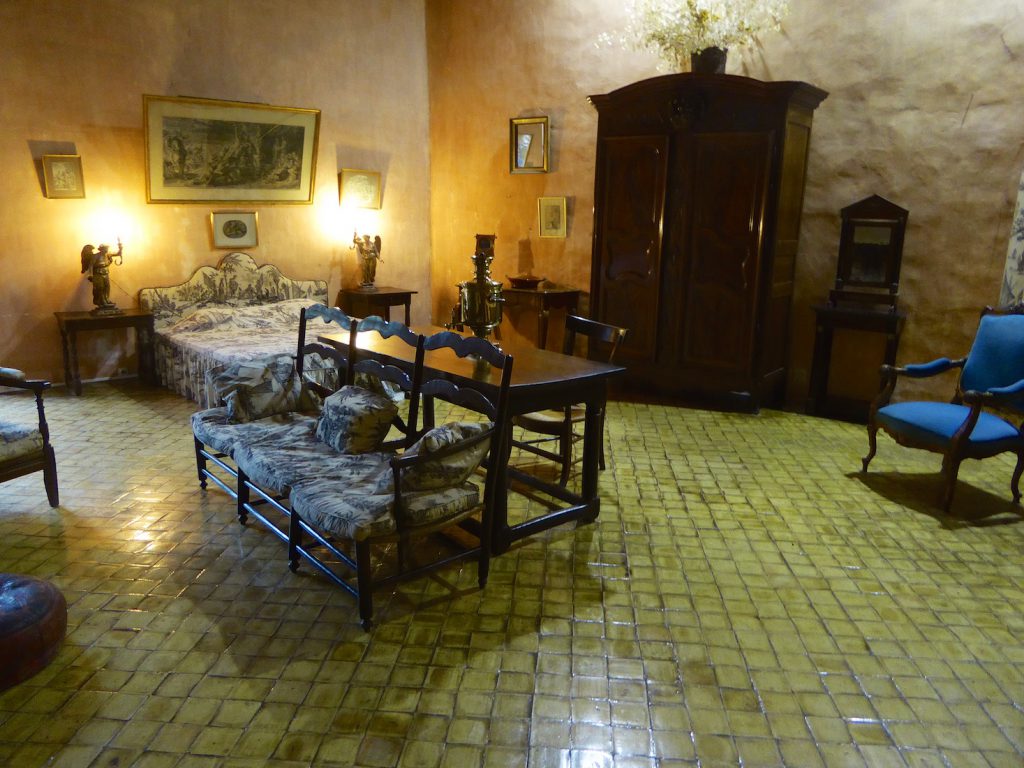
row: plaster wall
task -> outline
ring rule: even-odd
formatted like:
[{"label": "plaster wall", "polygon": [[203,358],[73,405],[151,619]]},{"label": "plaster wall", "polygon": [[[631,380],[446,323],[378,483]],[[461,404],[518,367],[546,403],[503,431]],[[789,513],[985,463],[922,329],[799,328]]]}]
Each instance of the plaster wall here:
[{"label": "plaster wall", "polygon": [[[790,333],[789,401],[799,407],[806,396],[813,343],[813,304],[824,299],[834,280],[841,208],[874,193],[910,210],[899,303],[909,316],[898,359],[908,362],[967,352],[981,307],[998,301],[1017,184],[1024,161],[1024,129],[1018,96],[1024,89],[1024,10],[1018,0],[792,0],[782,31],[766,34],[757,45],[730,52],[727,72],[767,80],[804,80],[831,93],[815,113]],[[454,284],[469,277],[474,232],[496,233],[495,278],[525,270],[586,289],[590,274],[596,114],[585,98],[662,72],[652,54],[599,45],[600,33],[621,31],[625,13],[619,1],[550,0],[528,6],[496,0],[451,0],[426,4],[430,70],[434,313],[443,319],[456,298]],[[508,174],[508,118],[544,114],[551,118],[552,168],[547,175]],[[536,197],[565,195],[569,202],[569,231],[566,240],[539,240],[536,230]],[[903,394],[950,393],[952,380],[905,389]],[[845,363],[853,374],[876,364],[855,353]]]},{"label": "plaster wall", "polygon": [[[212,248],[209,220],[211,210],[256,210],[259,215],[259,245],[249,250],[258,263],[273,262],[291,277],[328,279],[332,301],[340,285],[358,283],[358,267],[350,245],[353,227],[383,236],[383,258],[376,279],[419,290],[413,316],[427,320],[429,287],[429,172],[427,77],[423,0],[145,0],[8,0],[0,5],[0,68],[4,82],[0,114],[0,230],[5,238],[0,296],[0,363],[58,382],[63,378],[54,311],[92,309],[91,288],[80,270],[79,255],[83,244],[125,239],[124,265],[112,268],[112,299],[120,306],[135,306],[139,287],[179,283],[201,265],[217,263],[227,251]],[[146,204],[142,102],[143,94],[184,95],[320,109],[321,117],[314,200],[311,205]],[[105,331],[79,336],[83,378],[106,377],[135,365],[129,332]],[[383,180],[382,210],[361,212],[357,220],[340,214],[336,173],[344,166],[380,170]],[[61,201],[44,198],[38,156],[56,151],[81,154],[87,198]]]}]

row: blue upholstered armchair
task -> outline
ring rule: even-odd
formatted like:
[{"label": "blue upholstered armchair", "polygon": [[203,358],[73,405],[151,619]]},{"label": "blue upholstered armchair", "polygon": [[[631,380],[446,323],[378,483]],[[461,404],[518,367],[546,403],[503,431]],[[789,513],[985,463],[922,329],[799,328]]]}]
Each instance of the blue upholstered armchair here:
[{"label": "blue upholstered armchair", "polygon": [[[862,464],[864,473],[876,452],[876,434],[880,427],[902,445],[943,454],[942,468],[947,480],[941,505],[948,514],[952,501],[959,467],[964,458],[984,459],[1006,451],[1017,453],[1017,463],[1010,482],[1014,502],[1020,501],[1019,481],[1024,467],[1024,437],[1020,428],[986,408],[1024,415],[1024,304],[1006,308],[984,310],[971,350],[966,358],[955,360],[943,358],[928,363],[901,367],[882,366],[882,390],[871,406],[868,422],[869,451]],[[953,369],[961,369],[953,401],[949,403],[920,401],[889,403],[899,376],[924,379]]]}]

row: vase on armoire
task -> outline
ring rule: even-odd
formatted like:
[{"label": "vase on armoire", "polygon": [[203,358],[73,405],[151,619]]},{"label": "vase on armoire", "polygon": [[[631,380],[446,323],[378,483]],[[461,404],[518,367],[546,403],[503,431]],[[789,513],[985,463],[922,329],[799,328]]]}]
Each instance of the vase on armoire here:
[{"label": "vase on armoire", "polygon": [[690,55],[691,72],[698,74],[724,74],[727,60],[728,48],[710,47],[697,52],[692,52]]}]

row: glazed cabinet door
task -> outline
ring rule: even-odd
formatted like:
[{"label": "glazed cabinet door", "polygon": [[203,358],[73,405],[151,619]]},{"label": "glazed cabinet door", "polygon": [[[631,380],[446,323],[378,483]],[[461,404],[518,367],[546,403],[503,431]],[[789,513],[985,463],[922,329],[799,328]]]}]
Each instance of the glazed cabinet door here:
[{"label": "glazed cabinet door", "polygon": [[659,289],[661,278],[662,229],[668,148],[668,138],[664,136],[633,136],[602,139],[598,158],[600,183],[595,204],[595,273],[592,277],[592,292],[596,307],[596,317],[602,321],[629,328],[630,332],[616,359],[623,364],[654,362],[658,348]]},{"label": "glazed cabinet door", "polygon": [[680,327],[679,363],[687,369],[700,372],[711,386],[740,389],[750,388],[757,338],[760,275],[773,134],[725,132],[712,134],[693,134],[686,141],[690,164],[690,224],[682,250],[684,265],[682,315]]}]

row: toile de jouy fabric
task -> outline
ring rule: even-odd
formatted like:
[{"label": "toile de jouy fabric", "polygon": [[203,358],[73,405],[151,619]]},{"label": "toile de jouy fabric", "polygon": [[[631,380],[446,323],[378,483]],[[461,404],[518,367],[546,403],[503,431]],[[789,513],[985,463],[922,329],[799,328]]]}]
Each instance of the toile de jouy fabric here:
[{"label": "toile de jouy fabric", "polygon": [[207,407],[218,405],[206,392],[205,372],[216,365],[259,360],[275,355],[295,353],[300,309],[313,303],[325,304],[327,300],[327,283],[320,280],[295,280],[285,277],[274,265],[257,266],[249,254],[229,253],[217,267],[200,267],[186,283],[165,288],[143,288],[139,294],[140,307],[153,312],[156,335],[154,343],[158,378],[163,385]]}]

